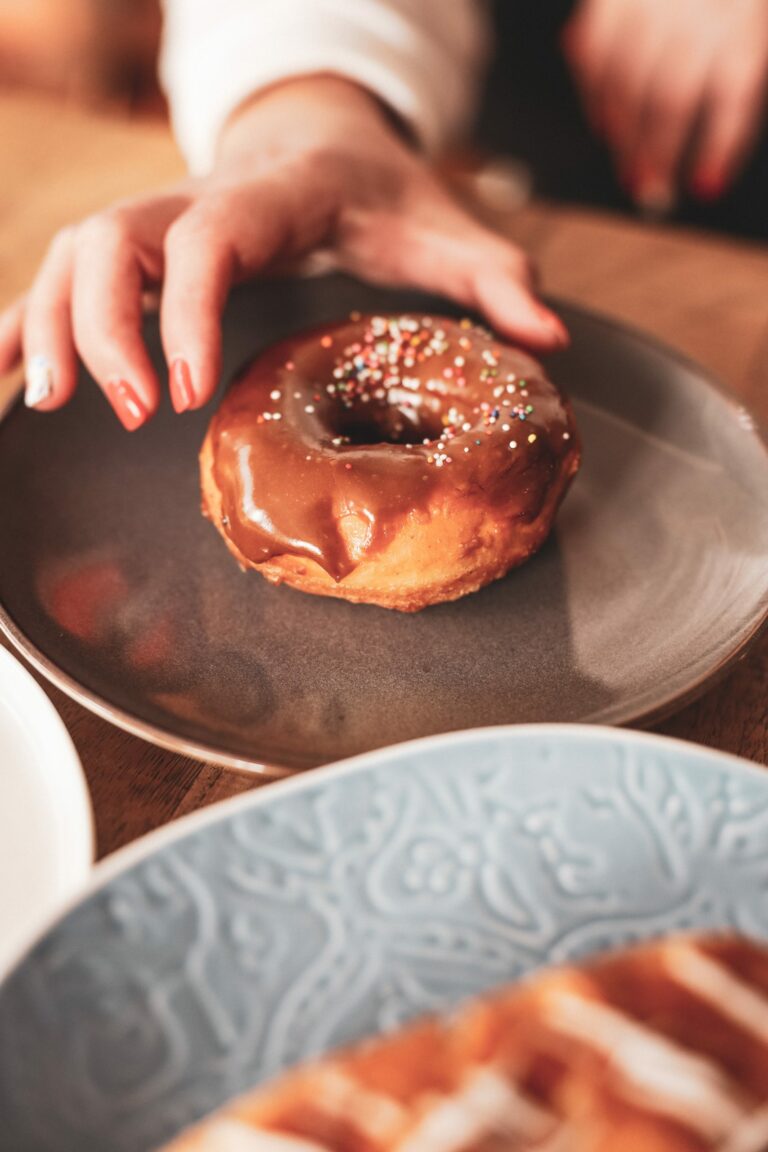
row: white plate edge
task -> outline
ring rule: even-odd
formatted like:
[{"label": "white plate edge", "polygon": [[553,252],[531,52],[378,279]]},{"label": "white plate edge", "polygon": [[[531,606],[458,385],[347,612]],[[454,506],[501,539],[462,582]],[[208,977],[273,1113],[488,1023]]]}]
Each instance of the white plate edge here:
[{"label": "white plate edge", "polygon": [[[29,671],[13,653],[0,646],[0,665],[21,692],[33,702],[33,708],[44,717],[44,723],[55,741],[56,755],[57,788],[64,788],[70,793],[77,816],[75,825],[67,830],[65,845],[69,875],[66,884],[69,893],[53,898],[55,907],[44,914],[37,928],[21,933],[6,957],[0,960],[0,981],[18,965],[37,940],[55,923],[77,904],[89,886],[88,881],[93,872],[96,847],[95,824],[90,794],[80,758],[66,725],[51,700]],[[51,769],[44,764],[43,772],[46,776]]]}]

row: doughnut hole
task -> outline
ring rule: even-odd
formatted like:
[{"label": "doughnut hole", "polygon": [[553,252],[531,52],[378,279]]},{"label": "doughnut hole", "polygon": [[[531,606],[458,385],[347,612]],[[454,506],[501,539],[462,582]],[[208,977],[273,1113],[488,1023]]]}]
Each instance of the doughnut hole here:
[{"label": "doughnut hole", "polygon": [[363,447],[385,444],[395,445],[420,444],[426,441],[438,440],[443,431],[443,405],[438,398],[415,396],[402,389],[391,389],[385,399],[366,403],[356,402],[348,408],[340,407],[335,412],[333,435],[345,437],[350,444]]}]

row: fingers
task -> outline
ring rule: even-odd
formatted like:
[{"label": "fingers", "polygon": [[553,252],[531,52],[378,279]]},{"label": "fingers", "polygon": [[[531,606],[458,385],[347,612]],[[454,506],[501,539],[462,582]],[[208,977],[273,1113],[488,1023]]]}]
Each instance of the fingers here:
[{"label": "fingers", "polygon": [[616,46],[622,42],[622,29],[627,18],[626,6],[613,0],[583,0],[563,33],[563,49],[579,89],[585,113],[597,135],[602,136],[609,130],[611,106],[605,99],[605,88]]},{"label": "fingers", "polygon": [[131,431],[141,426],[155,410],[159,402],[159,385],[142,337],[142,308],[141,299],[144,277],[137,238],[132,231],[130,217],[117,211],[93,217],[78,229],[77,248],[72,287],[72,316],[75,341],[82,359],[103,390],[125,428]]},{"label": "fingers", "polygon": [[564,36],[564,50],[582,94],[589,117],[611,147],[621,181],[640,205],[657,210],[669,210],[680,186],[686,182],[693,193],[706,200],[719,197],[735,177],[757,135],[763,111],[768,70],[768,11],[763,0],[743,0],[739,5],[706,0],[581,0]]},{"label": "fingers", "polygon": [[481,311],[497,331],[532,348],[544,351],[567,345],[568,333],[559,318],[536,298],[530,264],[519,248],[478,224],[443,192],[435,181],[419,178],[399,213],[383,212],[350,214],[343,220],[339,255],[344,266],[352,272],[392,284],[410,285],[449,297],[470,308]]},{"label": "fingers", "polygon": [[169,383],[173,407],[179,412],[199,407],[211,398],[219,382],[221,359],[221,315],[233,280],[260,272],[278,253],[289,253],[295,222],[308,215],[298,203],[291,203],[291,193],[265,180],[212,194],[179,217],[169,229],[165,241],[165,280],[161,308],[161,335],[169,369]]},{"label": "fingers", "polygon": [[213,395],[219,380],[221,361],[221,339],[220,320],[236,267],[236,257],[221,222],[201,212],[192,211],[180,217],[169,230],[165,241],[166,271],[161,307],[161,336],[169,368],[169,387],[173,406],[177,413],[200,407]]},{"label": "fingers", "polygon": [[75,391],[77,376],[77,367],[71,322],[71,294],[75,229],[66,229],[56,235],[50,246],[28,296],[23,323],[23,347],[26,381],[25,404],[43,410],[53,410],[67,402]]},{"label": "fingers", "polygon": [[722,74],[713,79],[691,169],[690,186],[693,193],[703,200],[717,200],[734,180],[743,164],[758,134],[765,98],[765,72],[741,70]]},{"label": "fingers", "polygon": [[549,351],[567,346],[569,338],[566,328],[558,316],[541,302],[536,293],[534,268],[526,254],[509,241],[467,220],[463,231],[464,241],[458,248],[447,240],[444,234],[425,239],[427,248],[432,248],[432,266],[424,265],[424,271],[431,271],[433,279],[427,286],[481,312],[497,332],[534,350]]},{"label": "fingers", "polygon": [[550,351],[567,346],[569,339],[567,331],[559,317],[539,301],[532,290],[527,277],[521,275],[519,254],[510,253],[510,258],[496,267],[489,266],[478,271],[473,279],[471,296],[466,302],[470,303],[486,316],[492,327],[502,334],[535,350]]},{"label": "fingers", "polygon": [[692,135],[708,60],[702,57],[702,38],[690,37],[682,42],[682,53],[671,50],[679,38],[681,10],[665,12],[662,5],[654,2],[640,4],[629,1],[607,4],[594,0],[580,9],[569,57],[581,88],[587,95],[593,121],[599,122],[603,134],[612,151],[618,178],[638,205],[653,211],[668,211],[674,204],[680,167],[686,144]]},{"label": "fingers", "polygon": [[647,208],[668,211],[673,205],[684,177],[684,165],[701,119],[709,61],[705,56],[682,55],[672,48],[659,63],[656,72],[650,75],[635,136],[627,153],[626,165],[628,186],[637,203]]},{"label": "fingers", "polygon": [[51,244],[23,307],[0,320],[0,364],[16,355],[14,330],[23,324],[22,340],[25,363],[27,404],[46,411],[63,405],[75,391],[78,353],[105,393],[122,423],[131,430],[143,424],[158,404],[158,385],[141,336],[141,293],[146,284],[156,282],[162,274],[162,237],[169,219],[184,206],[181,197],[166,197],[122,205],[59,233]]},{"label": "fingers", "polygon": [[21,359],[22,351],[22,326],[26,301],[26,297],[20,297],[4,310],[0,315],[0,374],[4,374],[15,368]]}]

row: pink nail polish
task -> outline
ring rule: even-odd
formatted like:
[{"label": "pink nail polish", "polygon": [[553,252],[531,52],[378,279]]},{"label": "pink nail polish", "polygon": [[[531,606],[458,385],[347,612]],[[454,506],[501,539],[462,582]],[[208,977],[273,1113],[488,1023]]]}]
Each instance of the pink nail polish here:
[{"label": "pink nail polish", "polygon": [[171,362],[169,377],[169,387],[172,404],[176,413],[181,413],[194,407],[196,398],[193,387],[189,365],[183,358],[176,358]]},{"label": "pink nail polish", "polygon": [[113,379],[106,384],[105,391],[118,417],[123,425],[128,431],[132,431],[140,427],[147,420],[149,413],[144,404],[129,383],[121,379]]}]

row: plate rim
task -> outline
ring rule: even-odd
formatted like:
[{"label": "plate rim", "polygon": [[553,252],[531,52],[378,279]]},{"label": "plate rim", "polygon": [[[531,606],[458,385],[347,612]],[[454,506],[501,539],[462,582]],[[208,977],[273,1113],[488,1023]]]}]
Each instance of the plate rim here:
[{"label": "plate rim", "polygon": [[96,848],[95,822],[90,793],[80,757],[65,723],[48,695],[14,653],[0,646],[0,678],[6,674],[18,681],[23,692],[29,694],[45,717],[50,729],[55,735],[56,747],[47,773],[54,771],[59,775],[78,810],[78,823],[67,838],[65,851],[72,875],[66,891],[55,898],[51,909],[41,917],[40,924],[22,931],[6,955],[0,958],[0,982],[17,967],[43,933],[74,906],[88,888],[93,871]]},{"label": "plate rim", "polygon": [[[318,769],[303,767],[293,768],[230,753],[207,743],[180,736],[158,724],[143,720],[88,688],[60,668],[38,648],[16,623],[0,598],[0,631],[37,671],[76,702],[113,725],[153,745],[200,762],[250,773],[268,780],[278,780]],[[747,416],[749,428],[765,452],[768,466],[768,429],[727,385],[712,372],[678,349],[636,325],[564,297],[547,295],[546,299],[555,308],[564,308],[647,346],[694,373],[726,403],[736,420]],[[603,723],[618,727],[634,725],[645,727],[661,721],[693,702],[723,679],[740,660],[744,658],[763,633],[768,633],[768,592],[767,588],[761,614],[732,649],[691,684],[645,710],[618,709],[604,718],[598,715],[579,723],[598,726]],[[22,402],[20,394],[12,398],[0,413],[0,422]]]},{"label": "plate rim", "polygon": [[752,778],[768,789],[768,770],[758,763],[732,753],[673,736],[618,726],[573,722],[542,722],[478,727],[434,734],[378,748],[307,771],[289,774],[267,786],[258,786],[172,819],[116,850],[94,864],[84,885],[44,920],[10,967],[0,970],[0,996],[9,979],[19,972],[37,945],[73,912],[121,876],[165,849],[209,826],[225,821],[239,810],[245,813],[315,787],[323,788],[336,780],[369,772],[394,764],[416,752],[493,740],[515,743],[526,738],[589,742],[616,742],[667,751],[674,756],[696,757]]}]

